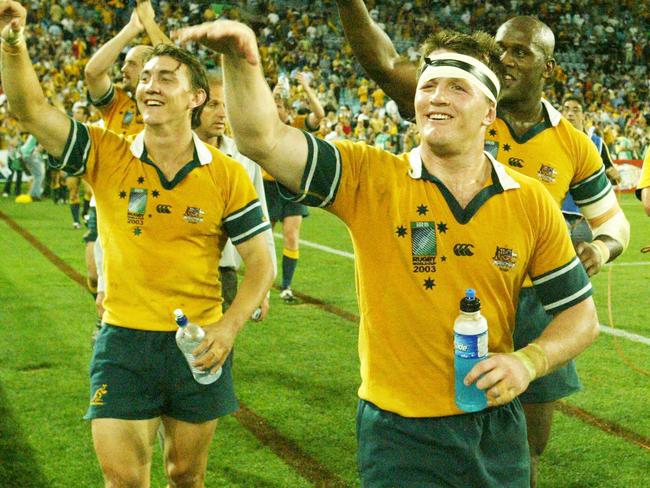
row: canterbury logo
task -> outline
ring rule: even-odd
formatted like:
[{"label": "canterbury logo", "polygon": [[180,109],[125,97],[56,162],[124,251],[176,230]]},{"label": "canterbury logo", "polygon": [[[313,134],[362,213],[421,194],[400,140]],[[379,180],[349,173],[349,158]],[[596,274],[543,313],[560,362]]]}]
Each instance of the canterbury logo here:
[{"label": "canterbury logo", "polygon": [[514,167],[523,168],[523,160],[519,158],[511,157],[510,159],[509,157],[508,163],[509,165]]},{"label": "canterbury logo", "polygon": [[473,256],[474,254],[472,250],[474,246],[473,244],[466,244],[462,243],[464,244],[456,244],[453,249],[455,255],[460,256]]},{"label": "canterbury logo", "polygon": [[171,214],[171,205],[167,205],[159,204],[158,206],[157,204],[156,210],[158,213],[165,214]]},{"label": "canterbury logo", "polygon": [[105,404],[103,399],[104,395],[106,395],[108,391],[107,388],[108,384],[102,384],[102,386],[96,390],[90,402],[90,405],[95,405],[100,406]]}]

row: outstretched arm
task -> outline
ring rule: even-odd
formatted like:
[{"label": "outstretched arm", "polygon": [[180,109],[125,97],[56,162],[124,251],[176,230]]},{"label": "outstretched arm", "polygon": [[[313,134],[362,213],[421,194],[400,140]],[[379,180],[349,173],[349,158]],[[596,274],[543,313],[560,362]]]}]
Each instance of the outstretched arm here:
[{"label": "outstretched arm", "polygon": [[392,42],[388,36],[371,18],[363,0],[336,0],[341,21],[343,25],[346,37],[352,48],[357,59],[368,74],[398,105],[402,115],[407,118],[414,116],[414,107],[413,102],[417,84],[416,67],[406,59],[400,56],[395,49]]},{"label": "outstretched arm", "polygon": [[29,57],[23,32],[26,20],[26,11],[17,1],[0,0],[0,29],[2,38],[1,57],[1,73],[3,87],[11,110],[18,119],[22,127],[39,141],[49,154],[57,158],[62,155],[71,126],[70,119],[63,113],[49,104],[44,95]]},{"label": "outstretched arm", "polygon": [[91,98],[94,100],[100,100],[109,91],[112,82],[109,74],[110,70],[116,61],[119,55],[128,44],[144,30],[143,26],[136,11],[134,10],[128,23],[122,28],[120,32],[106,43],[91,57],[86,66],[84,72],[86,84]]},{"label": "outstretched arm", "polygon": [[171,41],[160,28],[155,21],[155,13],[151,4],[150,0],[138,0],[136,10],[139,18],[149,38],[154,46],[161,44],[171,44]]},{"label": "outstretched arm", "polygon": [[308,151],[306,138],[300,130],[288,126],[281,122],[271,91],[264,78],[259,61],[259,53],[254,32],[246,25],[232,21],[221,20],[211,23],[182,29],[172,36],[183,42],[195,41],[223,54],[222,65],[224,76],[226,106],[228,119],[232,127],[237,146],[240,152],[256,162],[281,183],[294,192],[298,192],[306,164]]},{"label": "outstretched arm", "polygon": [[308,99],[309,105],[311,111],[307,119],[307,125],[310,130],[315,130],[318,128],[321,121],[325,116],[325,111],[312,88],[310,87],[308,77],[303,73],[299,73],[297,77]]}]

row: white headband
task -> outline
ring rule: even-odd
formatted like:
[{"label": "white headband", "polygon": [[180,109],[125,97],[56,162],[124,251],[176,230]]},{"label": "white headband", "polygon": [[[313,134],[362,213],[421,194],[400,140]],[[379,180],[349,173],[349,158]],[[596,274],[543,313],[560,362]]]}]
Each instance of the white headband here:
[{"label": "white headband", "polygon": [[457,53],[449,52],[432,55],[425,58],[426,67],[423,71],[419,79],[417,87],[418,89],[425,83],[432,79],[444,77],[449,78],[460,78],[468,80],[475,85],[491,100],[496,103],[500,89],[500,83],[495,73],[482,62],[473,57]]}]

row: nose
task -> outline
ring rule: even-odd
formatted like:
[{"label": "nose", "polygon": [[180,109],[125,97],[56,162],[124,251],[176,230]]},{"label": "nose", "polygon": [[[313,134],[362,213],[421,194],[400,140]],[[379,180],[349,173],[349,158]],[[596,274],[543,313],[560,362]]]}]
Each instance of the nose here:
[{"label": "nose", "polygon": [[449,103],[447,96],[445,84],[439,83],[432,92],[430,96],[430,104],[435,105],[444,105]]},{"label": "nose", "polygon": [[503,65],[507,66],[511,66],[514,64],[513,59],[513,57],[509,49],[503,49],[500,59]]}]

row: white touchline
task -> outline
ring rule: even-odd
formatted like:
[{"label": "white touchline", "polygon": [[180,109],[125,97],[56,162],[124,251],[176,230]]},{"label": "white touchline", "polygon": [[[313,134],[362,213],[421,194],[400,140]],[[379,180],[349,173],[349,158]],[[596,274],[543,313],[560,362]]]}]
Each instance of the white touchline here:
[{"label": "white touchline", "polygon": [[650,346],[650,338],[639,335],[632,333],[626,331],[618,328],[614,328],[601,324],[601,331],[607,334],[624,338],[631,341],[641,343]]},{"label": "white touchline", "polygon": [[[650,338],[628,332],[624,330],[616,328],[612,328],[601,324],[601,329],[603,333],[624,338],[631,341],[641,343],[650,346]],[[309,241],[301,239],[299,241],[300,245],[307,247],[311,247],[322,251],[354,260],[354,254]],[[617,263],[612,263],[605,266],[625,266],[646,265],[650,265],[650,261],[641,261],[643,262]],[[278,239],[282,239],[282,234],[278,232],[274,232],[274,237]]]}]

